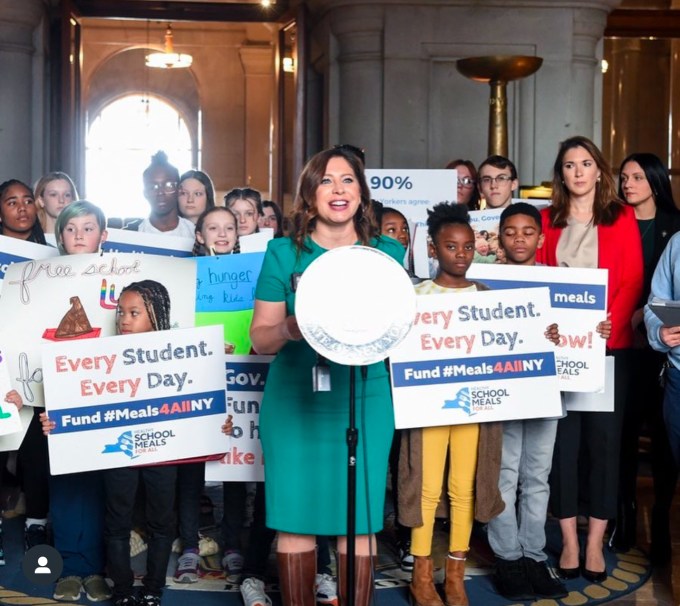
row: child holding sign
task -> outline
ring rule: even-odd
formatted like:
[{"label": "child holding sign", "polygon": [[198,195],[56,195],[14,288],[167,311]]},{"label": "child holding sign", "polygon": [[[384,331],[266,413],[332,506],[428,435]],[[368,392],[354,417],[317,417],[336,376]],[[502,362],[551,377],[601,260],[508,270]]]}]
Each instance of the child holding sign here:
[{"label": "child holding sign", "polygon": [[[450,500],[450,522],[449,552],[446,562],[445,598],[447,606],[466,606],[468,602],[464,586],[465,564],[474,517],[484,523],[499,514],[503,507],[497,485],[501,443],[501,425],[497,423],[469,424],[411,429],[405,438],[409,449],[403,448],[400,475],[400,515],[404,524],[413,528],[411,550],[414,557],[414,570],[410,590],[414,603],[420,606],[442,606],[442,602],[434,586],[431,553],[435,513],[441,496],[442,481],[447,461],[449,465],[447,483]],[[463,206],[441,203],[428,212],[428,233],[431,239],[431,254],[439,263],[438,277],[415,286],[418,294],[445,294],[488,290],[485,285],[467,279],[466,274],[473,260],[475,251],[475,235],[469,224],[467,209]],[[557,324],[551,324],[544,335],[554,343],[560,342]],[[423,486],[419,506],[413,508],[413,493]],[[407,467],[416,471],[409,477]],[[496,484],[490,491],[490,483]]]},{"label": "child holding sign", "polygon": [[[104,534],[109,576],[114,581],[113,602],[115,606],[158,606],[160,602],[174,534],[173,513],[177,465],[161,465],[156,466],[128,467],[103,471],[105,494],[105,511]],[[161,284],[151,279],[130,284],[121,291],[116,312],[116,333],[121,334],[135,334],[149,331],[170,329],[170,302],[167,289]],[[146,489],[146,518],[149,531],[147,566],[147,573],[143,580],[143,594],[139,600],[134,596],[133,589],[134,578],[130,565],[130,533],[132,529],[132,516],[138,485],[141,479]],[[49,433],[56,425],[44,416],[43,425],[44,433]],[[221,429],[225,433],[231,433],[231,421],[229,417]]]},{"label": "child holding sign", "polygon": [[194,248],[192,252],[194,256],[205,256],[229,254],[233,253],[238,242],[237,223],[236,214],[230,209],[219,205],[205,210],[198,218],[196,224]]},{"label": "child holding sign", "polygon": [[[50,476],[49,486],[50,496],[49,501],[55,547],[62,556],[64,565],[61,578],[57,582],[53,596],[57,600],[77,601],[83,591],[91,601],[104,601],[112,596],[103,576],[105,564],[104,529],[104,493],[103,474],[99,470],[81,473]],[[101,209],[89,201],[81,200],[70,204],[57,216],[54,235],[60,252],[67,255],[97,253],[107,236],[105,216]],[[48,434],[52,426],[45,413],[41,413],[43,433]]]},{"label": "child holding sign", "polygon": [[[160,605],[174,533],[173,512],[177,466],[173,465],[131,467],[105,470],[104,477],[106,499],[105,532],[108,571],[113,583],[113,602],[115,606],[156,606]],[[116,330],[118,334],[131,334],[170,329],[170,301],[167,289],[157,281],[146,280],[130,284],[121,291],[116,312]],[[130,536],[135,498],[140,479],[143,483],[146,491],[146,518],[149,531],[146,575],[143,579],[143,592],[140,600],[136,599],[133,592],[134,577],[130,564]]]},{"label": "child holding sign", "polygon": [[[5,402],[12,404],[20,411],[23,406],[23,401],[19,393],[15,390],[10,390],[5,397]],[[6,452],[0,452],[0,489],[2,486],[2,478],[7,463],[8,453]],[[6,562],[2,537],[2,518],[0,518],[0,565],[5,565]],[[2,411],[2,415],[9,416],[6,412]]]},{"label": "child holding sign", "polygon": [[[179,527],[179,536],[182,548],[174,576],[175,583],[193,583],[198,581],[200,561],[199,536],[201,495],[205,481],[205,462],[195,462],[179,465],[177,476],[177,496]],[[238,237],[236,216],[231,209],[213,204],[203,211],[196,220],[195,243],[192,252],[194,256],[205,256],[226,255],[237,252]],[[235,346],[231,343],[225,343],[225,353],[233,353]],[[240,532],[242,516],[237,520],[238,528],[234,532]],[[245,501],[245,485],[244,487],[242,501]]]},{"label": "child holding sign", "polygon": [[[504,511],[488,523],[488,539],[496,557],[495,585],[500,594],[513,601],[541,598],[561,598],[568,595],[564,585],[551,575],[546,565],[547,557],[544,551],[546,541],[545,528],[550,491],[548,481],[551,468],[558,421],[557,417],[503,421],[503,445],[499,486],[505,505]],[[536,265],[536,251],[543,245],[542,223],[540,213],[533,205],[520,202],[505,208],[500,217],[500,243],[505,253],[507,265]],[[602,338],[608,338],[611,330],[611,322],[607,320],[599,323],[596,329]]]},{"label": "child holding sign", "polygon": [[[468,605],[464,584],[465,563],[473,524],[475,501],[475,480],[478,464],[478,453],[491,452],[480,448],[480,424],[469,424],[414,429],[404,432],[400,463],[399,494],[399,513],[401,523],[412,528],[411,539],[411,553],[415,558],[410,593],[415,606],[444,606],[434,585],[431,554],[435,513],[441,496],[442,480],[447,460],[449,461],[448,491],[450,499],[450,521],[449,552],[446,561],[445,597],[447,605]],[[466,279],[466,274],[473,260],[475,251],[475,234],[470,226],[467,208],[463,205],[441,203],[428,210],[427,226],[430,239],[430,256],[438,261],[438,272],[435,280],[427,280],[416,286],[417,294],[442,294],[486,290],[486,285]],[[494,432],[496,450],[500,449],[500,424],[485,424],[485,429]],[[502,508],[499,494],[492,494],[490,500],[493,516]],[[485,462],[494,457],[484,454]]]}]

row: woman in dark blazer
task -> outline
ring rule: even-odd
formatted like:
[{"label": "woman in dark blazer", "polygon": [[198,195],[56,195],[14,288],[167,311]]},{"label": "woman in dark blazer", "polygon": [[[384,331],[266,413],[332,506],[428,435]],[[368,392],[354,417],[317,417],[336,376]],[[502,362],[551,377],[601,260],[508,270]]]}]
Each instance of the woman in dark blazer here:
[{"label": "woman in dark blazer", "polygon": [[669,561],[671,554],[669,527],[669,511],[678,474],[670,449],[662,415],[663,391],[658,380],[665,355],[653,350],[648,343],[643,318],[643,307],[649,297],[652,275],[662,253],[672,235],[680,230],[680,214],[674,202],[668,171],[659,158],[652,153],[633,153],[623,160],[619,173],[619,196],[634,210],[642,241],[644,264],[643,293],[633,317],[634,343],[634,374],[624,419],[621,449],[619,498],[616,526],[610,544],[623,552],[636,543],[636,485],[638,461],[638,440],[641,426],[646,422],[651,439],[651,455],[655,497],[651,525],[651,559],[654,564],[663,565]]}]

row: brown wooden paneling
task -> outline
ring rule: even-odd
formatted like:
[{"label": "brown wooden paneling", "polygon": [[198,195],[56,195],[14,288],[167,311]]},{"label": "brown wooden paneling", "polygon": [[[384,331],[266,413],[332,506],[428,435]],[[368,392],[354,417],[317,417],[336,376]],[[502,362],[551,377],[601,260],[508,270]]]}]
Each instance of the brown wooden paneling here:
[{"label": "brown wooden paneling", "polygon": [[147,19],[163,21],[208,21],[231,22],[260,22],[279,21],[288,8],[288,2],[284,0],[279,0],[270,7],[264,7],[259,4],[202,2],[192,2],[149,0],[145,1],[133,0],[73,0],[83,17],[118,18]]},{"label": "brown wooden paneling", "polygon": [[680,37],[680,10],[616,9],[610,13],[607,20],[607,24],[604,34],[607,37],[662,37],[667,38]]}]

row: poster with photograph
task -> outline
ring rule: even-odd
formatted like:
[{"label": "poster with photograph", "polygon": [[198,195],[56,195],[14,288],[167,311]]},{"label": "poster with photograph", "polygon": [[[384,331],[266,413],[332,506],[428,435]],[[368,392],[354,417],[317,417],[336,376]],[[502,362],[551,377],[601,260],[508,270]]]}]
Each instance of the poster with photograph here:
[{"label": "poster with photograph", "polygon": [[[371,190],[371,198],[382,203],[384,207],[399,211],[407,221],[410,227],[410,247],[405,258],[407,267],[413,270],[416,276],[423,278],[430,278],[430,267],[427,251],[427,209],[440,202],[447,201],[455,201],[457,194],[457,171],[448,169],[366,169],[366,178]],[[413,267],[408,267],[411,260]]]}]

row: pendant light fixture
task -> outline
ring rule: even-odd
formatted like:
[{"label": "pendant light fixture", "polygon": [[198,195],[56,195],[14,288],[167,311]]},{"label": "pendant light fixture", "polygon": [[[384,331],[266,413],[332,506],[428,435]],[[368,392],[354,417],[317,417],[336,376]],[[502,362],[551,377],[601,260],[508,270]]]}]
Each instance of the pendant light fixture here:
[{"label": "pendant light fixture", "polygon": [[165,35],[164,52],[158,52],[152,53],[146,56],[146,67],[168,69],[187,68],[191,66],[193,59],[191,55],[187,54],[181,54],[174,52],[173,43],[173,32],[170,24],[168,24]]}]

